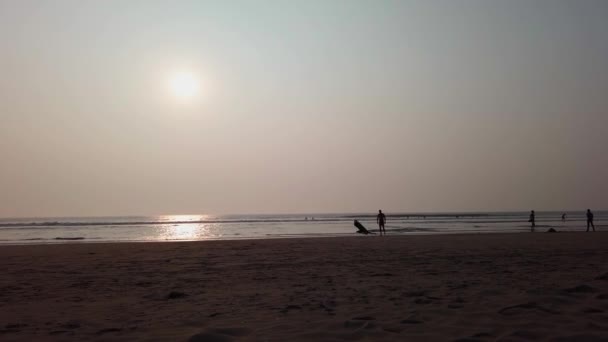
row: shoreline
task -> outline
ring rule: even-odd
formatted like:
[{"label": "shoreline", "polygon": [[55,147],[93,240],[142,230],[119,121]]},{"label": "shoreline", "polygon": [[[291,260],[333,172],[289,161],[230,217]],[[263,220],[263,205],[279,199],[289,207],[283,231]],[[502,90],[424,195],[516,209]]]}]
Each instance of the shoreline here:
[{"label": "shoreline", "polygon": [[[222,241],[271,240],[296,239],[314,239],[363,237],[372,238],[378,235],[377,230],[372,229],[373,234],[366,236],[360,235],[355,232],[351,233],[319,234],[275,234],[278,236],[254,237],[241,237],[197,239],[154,240],[101,240],[93,238],[83,238],[79,237],[73,238],[14,240],[18,242],[12,242],[0,241],[0,248],[7,246],[35,246],[58,245],[87,244],[128,244],[165,243],[190,243],[199,242]],[[549,225],[536,225],[537,231],[531,233],[528,229],[523,229],[508,231],[465,231],[461,230],[453,232],[445,231],[418,231],[398,234],[390,234],[391,229],[387,229],[389,238],[403,237],[426,236],[441,236],[496,235],[527,234],[525,233],[538,234],[550,233],[546,230],[553,227]],[[569,234],[586,233],[583,226],[580,230],[567,230],[551,232],[551,234],[559,233],[564,234]],[[597,232],[590,231],[589,233],[603,233],[599,229],[608,227],[605,225],[596,225]]]},{"label": "shoreline", "polygon": [[0,244],[0,251],[3,247],[34,246],[55,246],[78,245],[120,245],[163,244],[167,243],[174,244],[187,244],[233,242],[291,240],[313,240],[317,239],[321,240],[330,239],[372,239],[376,238],[389,239],[404,239],[420,237],[453,237],[462,238],[472,236],[503,236],[524,235],[528,234],[535,235],[578,235],[584,233],[605,235],[608,231],[592,231],[586,232],[585,230],[575,231],[559,231],[555,232],[539,231],[531,232],[526,230],[514,231],[491,231],[469,232],[464,233],[460,231],[452,233],[440,232],[418,232],[406,234],[394,234],[380,235],[376,233],[376,230],[371,230],[375,234],[365,235],[355,233],[347,235],[327,235],[327,236],[300,234],[291,234],[296,236],[262,237],[264,238],[251,237],[220,239],[180,240],[128,240],[106,241],[98,241],[82,239],[57,239],[65,242],[30,244]]}]

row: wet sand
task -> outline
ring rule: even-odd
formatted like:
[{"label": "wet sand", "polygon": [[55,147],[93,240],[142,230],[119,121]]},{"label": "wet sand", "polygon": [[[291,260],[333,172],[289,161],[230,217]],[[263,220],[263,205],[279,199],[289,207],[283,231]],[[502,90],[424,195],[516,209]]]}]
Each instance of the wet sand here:
[{"label": "wet sand", "polygon": [[4,246],[0,248],[0,341],[56,340],[225,341],[320,341],[364,340],[511,341],[535,339],[562,341],[608,341],[608,233],[559,233],[416,236],[359,236],[344,238],[328,238],[161,243],[85,244],[30,246]]}]

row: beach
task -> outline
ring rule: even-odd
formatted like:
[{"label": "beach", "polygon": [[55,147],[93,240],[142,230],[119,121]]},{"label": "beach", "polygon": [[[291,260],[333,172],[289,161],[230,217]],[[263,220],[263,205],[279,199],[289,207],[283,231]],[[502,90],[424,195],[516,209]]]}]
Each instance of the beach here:
[{"label": "beach", "polygon": [[7,341],[135,340],[140,341],[393,341],[414,340],[437,341],[544,340],[567,341],[608,341],[608,233],[561,232],[557,233],[465,234],[402,236],[371,236],[183,242],[111,243],[5,246],[0,247],[0,340]]}]

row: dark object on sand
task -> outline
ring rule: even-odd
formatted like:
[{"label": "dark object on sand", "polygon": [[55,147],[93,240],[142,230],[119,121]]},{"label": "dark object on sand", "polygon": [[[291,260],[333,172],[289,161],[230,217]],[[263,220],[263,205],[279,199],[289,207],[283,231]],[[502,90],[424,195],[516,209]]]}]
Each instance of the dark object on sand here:
[{"label": "dark object on sand", "polygon": [[358,220],[354,220],[354,226],[358,228],[357,234],[358,233],[367,235],[369,234],[373,234],[373,233],[366,229]]},{"label": "dark object on sand", "polygon": [[556,233],[557,231],[553,228],[549,228],[551,229],[547,230],[547,233]]}]

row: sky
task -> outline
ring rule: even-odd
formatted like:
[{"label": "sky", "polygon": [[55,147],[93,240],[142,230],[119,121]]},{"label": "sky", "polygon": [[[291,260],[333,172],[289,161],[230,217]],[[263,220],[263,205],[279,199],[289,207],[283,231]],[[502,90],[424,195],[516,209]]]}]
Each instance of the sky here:
[{"label": "sky", "polygon": [[[0,0],[0,217],[83,216],[175,214],[367,212],[476,211],[608,209],[608,2],[603,0],[452,0],[388,1],[348,0],[274,1]],[[196,81],[199,90],[188,98],[170,91],[171,77],[180,71]]]}]

